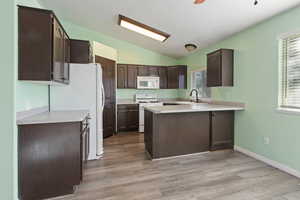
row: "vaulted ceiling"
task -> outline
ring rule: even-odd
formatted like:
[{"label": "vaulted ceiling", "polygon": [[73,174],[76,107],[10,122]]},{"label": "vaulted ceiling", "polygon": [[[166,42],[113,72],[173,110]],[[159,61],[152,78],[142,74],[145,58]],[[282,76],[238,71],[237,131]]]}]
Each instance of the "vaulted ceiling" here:
[{"label": "vaulted ceiling", "polygon": [[[85,27],[140,46],[166,55],[178,58],[188,54],[184,47],[185,43],[193,43],[202,48],[219,41],[250,26],[295,6],[299,5],[300,0],[258,0],[258,5],[254,6],[254,0],[206,0],[205,3],[197,5],[193,4],[193,0],[83,0],[40,0],[40,2],[48,8],[53,10],[60,16],[67,20]],[[118,15],[121,14],[170,34],[171,36],[168,40],[162,43],[122,28],[118,24]]]}]

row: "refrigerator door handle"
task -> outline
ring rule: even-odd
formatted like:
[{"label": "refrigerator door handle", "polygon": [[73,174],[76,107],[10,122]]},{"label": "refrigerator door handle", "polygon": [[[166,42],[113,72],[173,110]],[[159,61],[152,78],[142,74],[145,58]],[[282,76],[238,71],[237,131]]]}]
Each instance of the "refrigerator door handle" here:
[{"label": "refrigerator door handle", "polygon": [[102,112],[104,110],[105,102],[105,93],[103,84],[103,82],[101,86],[102,88],[102,105],[103,103],[102,108]]}]

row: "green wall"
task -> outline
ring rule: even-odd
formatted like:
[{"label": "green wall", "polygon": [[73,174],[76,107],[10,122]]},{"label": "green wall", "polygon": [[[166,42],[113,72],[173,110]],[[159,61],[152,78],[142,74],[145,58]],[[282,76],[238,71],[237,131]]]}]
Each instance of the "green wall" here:
[{"label": "green wall", "polygon": [[[178,60],[163,55],[140,47],[124,41],[118,40],[108,36],[92,30],[87,29],[83,27],[73,23],[65,21],[62,21],[63,25],[70,37],[73,38],[87,40],[96,41],[116,49],[118,52],[118,58],[117,62],[120,63],[140,64],[151,65],[177,65]],[[162,98],[176,98],[180,95],[178,90],[159,90],[157,91],[151,91],[158,94]],[[131,99],[137,91],[133,89],[117,89],[117,98],[122,98]]]},{"label": "green wall", "polygon": [[120,99],[133,99],[135,94],[138,93],[150,93],[158,95],[159,98],[178,98],[179,96],[179,90],[175,89],[169,89],[151,90],[144,90],[126,89],[118,89],[117,92],[117,98]]},{"label": "green wall", "polygon": [[[29,83],[20,81],[17,80],[16,85],[16,110],[19,111],[29,110],[33,108],[41,107],[49,105],[48,104],[48,92],[47,87],[46,85]],[[21,5],[40,8],[43,7],[36,1],[38,0],[17,0],[17,5]]]},{"label": "green wall", "polygon": [[[277,111],[278,84],[278,54],[279,49],[278,38],[281,34],[291,32],[300,31],[300,26],[299,22],[300,16],[300,6],[248,29],[210,47],[199,51],[191,55],[180,60],[181,63],[187,64],[193,69],[206,66],[206,54],[220,48],[231,48],[235,50],[234,87],[230,88],[215,88],[212,90],[213,98],[219,100],[237,101],[246,103],[246,111],[242,112],[237,112],[235,126],[235,135],[236,145],[239,146],[300,171],[300,147],[299,143],[300,139],[299,129],[300,125],[300,115],[286,114]],[[270,137],[270,145],[264,145],[264,137]],[[184,91],[180,95],[185,96]]]},{"label": "green wall", "polygon": [[[236,144],[242,147],[274,160],[280,162],[300,171],[300,147],[298,143],[300,137],[298,129],[300,120],[299,116],[280,113],[276,111],[277,106],[278,82],[278,36],[284,33],[300,30],[300,26],[298,20],[300,16],[300,8],[296,8],[289,11],[237,34],[225,40],[193,54],[180,60],[180,64],[188,64],[190,70],[206,66],[206,53],[219,48],[235,48],[235,88],[215,88],[212,92],[214,98],[218,100],[238,101],[246,103],[246,111],[238,112],[236,116],[235,130]],[[17,193],[13,189],[13,183],[16,189],[16,151],[15,110],[19,111],[47,105],[47,87],[45,86],[16,81],[16,54],[17,50],[16,39],[16,18],[15,1],[5,0],[1,2],[1,23],[4,27],[1,32],[1,57],[1,86],[2,95],[0,107],[1,112],[2,134],[1,142],[2,162],[0,174],[0,192],[2,199],[12,199],[12,195]],[[177,60],[134,45],[127,42],[118,40],[63,20],[64,26],[71,37],[81,39],[95,40],[118,50],[118,63],[165,65],[173,65],[178,64]],[[166,98],[181,96],[186,98],[186,90],[162,90],[158,93]],[[130,98],[137,91],[133,90],[118,90],[118,98]],[[41,7],[35,0],[18,0],[18,4]],[[270,137],[270,145],[265,145],[263,141],[263,137]]]},{"label": "green wall", "polygon": [[2,0],[0,8],[1,35],[0,40],[1,45],[0,48],[0,83],[1,98],[0,109],[1,113],[0,117],[1,127],[0,154],[1,159],[0,172],[0,189],[1,199],[6,199],[8,200],[13,199],[14,189],[13,175],[14,169],[14,152],[13,145],[14,147],[15,125],[15,57],[15,33],[14,35],[15,27],[15,2],[11,0]]}]

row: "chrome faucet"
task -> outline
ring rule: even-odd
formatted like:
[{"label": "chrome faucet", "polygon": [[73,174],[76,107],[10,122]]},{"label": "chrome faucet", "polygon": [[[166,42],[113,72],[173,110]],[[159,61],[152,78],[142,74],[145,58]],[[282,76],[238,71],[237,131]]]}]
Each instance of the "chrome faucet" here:
[{"label": "chrome faucet", "polygon": [[198,104],[199,100],[199,93],[197,89],[192,89],[190,93],[191,98],[193,94],[193,92],[196,92],[196,101]]}]

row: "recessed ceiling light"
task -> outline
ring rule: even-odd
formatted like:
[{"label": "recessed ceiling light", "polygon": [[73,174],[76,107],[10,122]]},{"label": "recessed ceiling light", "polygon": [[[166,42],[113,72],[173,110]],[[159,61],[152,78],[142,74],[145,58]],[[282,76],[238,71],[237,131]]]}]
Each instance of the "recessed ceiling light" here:
[{"label": "recessed ceiling light", "polygon": [[163,32],[149,26],[141,23],[129,18],[122,15],[119,15],[119,24],[120,26],[125,28],[143,35],[147,36],[151,38],[159,41],[162,42],[166,41],[170,36],[169,34]]}]

